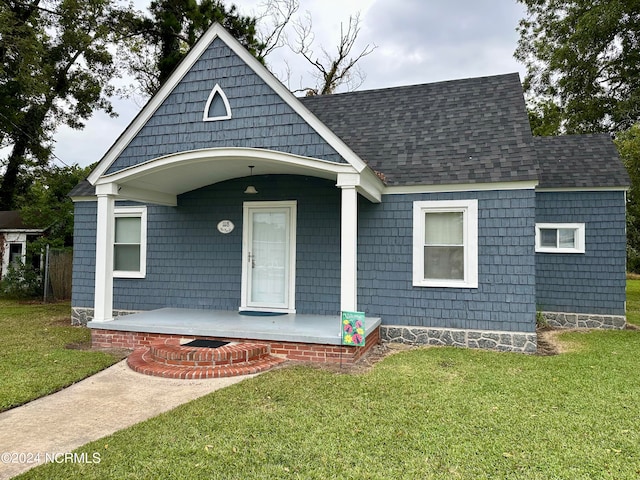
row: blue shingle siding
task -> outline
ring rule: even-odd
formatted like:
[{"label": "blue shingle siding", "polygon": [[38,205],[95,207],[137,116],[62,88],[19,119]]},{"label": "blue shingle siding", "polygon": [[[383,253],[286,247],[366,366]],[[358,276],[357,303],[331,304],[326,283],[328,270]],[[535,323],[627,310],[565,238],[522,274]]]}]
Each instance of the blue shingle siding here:
[{"label": "blue shingle siding", "polygon": [[[384,195],[382,204],[372,204],[364,200],[360,202],[358,258],[358,304],[369,316],[381,316],[383,324],[431,327],[533,332],[535,328],[535,271],[534,238],[535,195],[533,190],[420,194],[410,195]],[[412,242],[413,202],[423,200],[456,200],[461,199],[478,199],[478,289],[454,288],[415,287],[412,284]]]},{"label": "blue shingle siding", "polygon": [[72,297],[72,305],[76,307],[88,307],[93,308],[94,302],[95,262],[96,224],[97,202],[75,202],[74,207],[74,237],[73,260]]},{"label": "blue shingle siding", "polygon": [[536,223],[585,223],[585,254],[575,254],[536,253],[537,282],[536,284],[538,309],[548,311],[618,315],[625,315],[625,283],[626,257],[625,208],[624,191],[604,191],[602,192],[538,192],[536,196]]},{"label": "blue shingle siding", "polygon": [[[336,162],[345,163],[338,153],[324,140],[256,74],[220,40],[216,39],[203,54],[109,169],[108,174],[158,157],[183,151],[220,147],[248,147],[269,149]],[[232,118],[227,120],[203,122],[203,115],[207,100],[216,83],[220,85],[230,104]]]},{"label": "blue shingle siding", "polygon": [[[243,201],[256,201],[297,200],[297,230],[296,305],[298,313],[335,314],[339,313],[340,277],[340,192],[332,181],[298,176],[273,175],[269,176],[254,176],[251,181],[260,193],[250,196],[242,194],[247,184],[247,179],[236,179],[202,188],[179,196],[177,207],[147,206],[147,276],[143,279],[114,279],[114,309],[129,310],[148,310],[166,307],[174,307],[235,310],[240,306]],[[95,202],[76,203],[76,229],[86,228],[87,233],[93,231],[93,236],[82,237],[76,248],[76,261],[74,265],[74,306],[92,307],[95,246]],[[216,226],[223,219],[231,220],[235,225],[233,232],[225,235],[218,232]],[[84,266],[85,259],[90,259],[91,265]]]}]

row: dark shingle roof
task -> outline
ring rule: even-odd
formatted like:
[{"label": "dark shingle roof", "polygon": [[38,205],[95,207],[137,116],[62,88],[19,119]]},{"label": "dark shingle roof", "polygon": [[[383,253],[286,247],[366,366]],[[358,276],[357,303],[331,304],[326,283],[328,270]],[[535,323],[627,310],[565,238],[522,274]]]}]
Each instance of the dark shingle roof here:
[{"label": "dark shingle roof", "polygon": [[[516,73],[503,75],[321,96],[300,98],[301,102],[373,169],[384,174],[387,185],[431,185],[539,180],[539,186],[544,188],[599,187],[627,187],[629,179],[611,140],[607,134],[533,138],[531,131],[519,77]],[[95,196],[95,188],[85,179],[68,194],[73,197]]]},{"label": "dark shingle roof", "polygon": [[0,211],[0,230],[15,230],[34,229],[34,227],[31,227],[25,224],[21,216],[19,211]]},{"label": "dark shingle roof", "polygon": [[583,135],[574,135],[547,137],[535,137],[534,142],[538,156],[541,171],[539,187],[544,188],[585,187],[627,187],[630,183],[629,177],[609,134],[587,134]]},{"label": "dark shingle roof", "polygon": [[518,74],[503,75],[366,91],[302,98],[302,103],[335,133],[372,168],[385,174],[388,185],[481,183],[538,179],[535,152],[521,85]]},{"label": "dark shingle roof", "polygon": [[95,186],[91,185],[89,181],[85,179],[79,183],[69,192],[68,196],[72,197],[95,196]]}]

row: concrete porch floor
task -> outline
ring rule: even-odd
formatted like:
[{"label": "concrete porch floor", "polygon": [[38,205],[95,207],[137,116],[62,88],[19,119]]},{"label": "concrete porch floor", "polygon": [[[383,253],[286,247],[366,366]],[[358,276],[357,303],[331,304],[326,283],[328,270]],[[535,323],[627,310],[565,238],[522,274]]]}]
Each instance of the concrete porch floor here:
[{"label": "concrete porch floor", "polygon": [[[330,345],[341,345],[341,319],[340,315],[330,316],[303,314],[289,314],[274,316],[253,316],[243,315],[236,311],[219,311],[173,308],[165,308],[117,317],[113,320],[105,322],[88,322],[89,329],[129,332],[137,332],[207,337],[223,337],[254,340],[275,341]],[[381,318],[367,317],[365,321],[365,336],[367,336],[381,324]]]}]

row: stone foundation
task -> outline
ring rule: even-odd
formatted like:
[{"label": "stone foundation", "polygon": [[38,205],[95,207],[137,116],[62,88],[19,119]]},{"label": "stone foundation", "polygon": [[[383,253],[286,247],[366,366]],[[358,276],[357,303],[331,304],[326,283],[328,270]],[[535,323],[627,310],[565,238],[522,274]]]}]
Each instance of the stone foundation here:
[{"label": "stone foundation", "polygon": [[578,328],[601,329],[624,329],[626,325],[626,316],[605,315],[577,313],[555,312],[539,312],[548,325],[555,328]]},{"label": "stone foundation", "polygon": [[452,346],[524,353],[536,353],[537,347],[537,333],[519,332],[504,332],[437,328],[427,327],[397,326],[380,326],[380,333],[381,339],[386,342],[396,342],[415,345],[425,345]]},{"label": "stone foundation", "polygon": [[[94,314],[94,309],[85,307],[72,307],[71,318],[71,324],[75,326],[81,325],[86,326],[88,322],[93,320]],[[123,310],[114,310],[113,315],[114,317],[127,315],[135,313],[139,313],[141,311]]]}]

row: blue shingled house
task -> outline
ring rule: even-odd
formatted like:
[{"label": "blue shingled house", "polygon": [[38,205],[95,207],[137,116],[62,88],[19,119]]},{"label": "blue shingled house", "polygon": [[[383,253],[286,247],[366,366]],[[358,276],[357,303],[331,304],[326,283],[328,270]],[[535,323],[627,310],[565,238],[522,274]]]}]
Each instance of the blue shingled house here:
[{"label": "blue shingled house", "polygon": [[536,349],[536,317],[543,314],[553,326],[622,328],[625,324],[625,194],[630,182],[608,134],[533,138],[518,74],[512,74],[297,99],[218,24],[213,26],[198,42],[165,85],[140,112],[85,181],[74,189],[75,227],[73,321],[91,326],[95,344],[133,347],[162,336],[203,337],[269,341],[283,353],[294,344],[340,345],[340,311],[361,311],[366,313],[368,341],[385,340],[530,352]]}]

